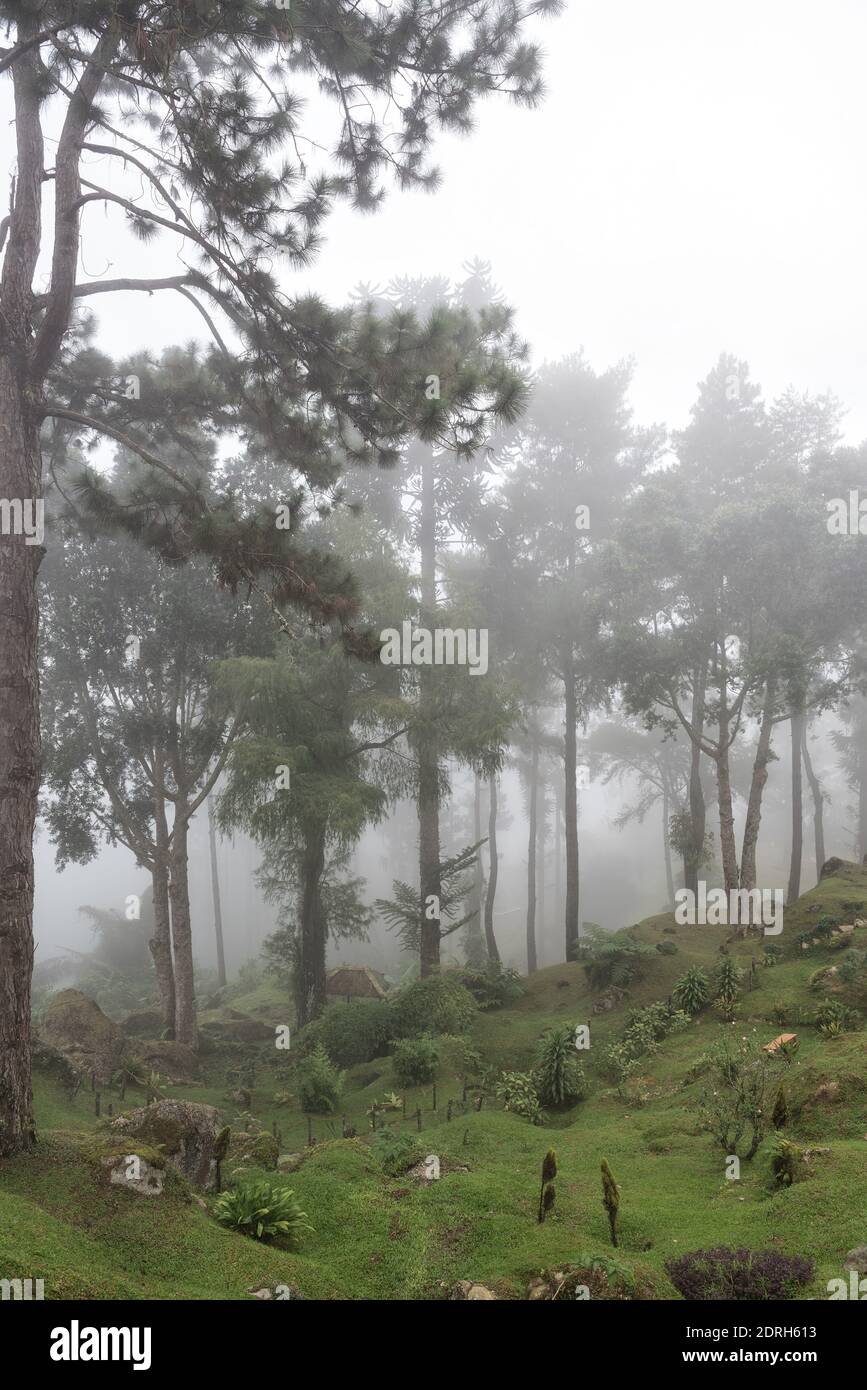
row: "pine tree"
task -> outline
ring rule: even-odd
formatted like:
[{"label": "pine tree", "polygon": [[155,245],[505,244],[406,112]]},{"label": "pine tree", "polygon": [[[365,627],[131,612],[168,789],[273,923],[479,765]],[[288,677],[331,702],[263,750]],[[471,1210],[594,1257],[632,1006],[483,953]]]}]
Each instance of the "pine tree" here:
[{"label": "pine tree", "polygon": [[[402,185],[432,187],[437,177],[426,156],[436,128],[467,129],[478,98],[505,88],[514,100],[532,105],[540,94],[538,51],[521,33],[527,18],[556,9],[555,1],[481,0],[480,5],[378,6],[369,12],[348,0],[285,7],[254,0],[205,5],[193,0],[0,0],[8,41],[0,53],[0,70],[14,86],[16,159],[13,206],[0,226],[0,496],[22,500],[42,497],[40,431],[47,421],[64,421],[84,434],[122,441],[174,487],[180,521],[212,536],[227,583],[255,580],[258,565],[214,520],[199,487],[176,476],[140,427],[156,418],[134,385],[97,383],[84,371],[71,380],[62,357],[77,306],[83,298],[113,292],[176,294],[194,309],[213,343],[210,366],[221,398],[215,409],[277,458],[318,481],[331,477],[338,452],[388,462],[399,442],[423,424],[430,438],[448,430],[454,416],[447,401],[433,409],[420,388],[417,361],[400,352],[431,345],[409,318],[380,329],[371,318],[327,310],[319,299],[287,296],[272,269],[275,260],[302,267],[315,255],[319,226],[337,197],[374,207],[383,197],[382,179],[392,169]],[[30,1081],[30,979],[32,967],[32,841],[39,781],[36,576],[42,551],[14,535],[0,544],[0,689],[0,785],[7,789],[0,819],[0,999],[0,1155],[29,1147],[34,1137]],[[77,263],[91,207],[100,207],[144,242],[160,236],[167,247],[164,275],[136,276],[135,260],[115,279],[76,283]],[[300,104],[283,80],[300,70],[316,72],[320,90],[341,114],[342,127],[331,170],[307,176]],[[309,602],[311,589],[294,568],[283,565],[286,601]],[[47,174],[44,128],[49,101],[61,127]],[[54,192],[54,225],[42,224],[43,183],[50,175]],[[52,265],[48,290],[37,294],[32,283],[41,258]],[[120,176],[94,182],[95,154]],[[466,411],[462,447],[479,427]],[[205,420],[215,415],[214,398],[202,402]],[[385,110],[400,131],[385,128]]]}]

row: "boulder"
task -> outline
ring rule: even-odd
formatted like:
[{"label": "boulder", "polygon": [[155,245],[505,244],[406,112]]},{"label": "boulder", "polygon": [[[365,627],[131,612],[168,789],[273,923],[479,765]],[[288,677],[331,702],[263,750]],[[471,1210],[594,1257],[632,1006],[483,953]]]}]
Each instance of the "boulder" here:
[{"label": "boulder", "polygon": [[233,1156],[241,1164],[264,1169],[270,1171],[276,1170],[279,1158],[279,1148],[277,1139],[268,1131],[261,1131],[255,1134],[242,1134],[237,1137],[237,1151]]},{"label": "boulder", "polygon": [[163,1033],[165,1026],[162,1016],[158,1010],[142,1010],[132,1013],[122,1020],[120,1025],[125,1035],[146,1038],[159,1038]]},{"label": "boulder", "polygon": [[848,1271],[854,1271],[861,1275],[867,1275],[867,1244],[862,1244],[848,1251],[844,1263],[844,1268]]},{"label": "boulder", "polygon": [[233,1011],[229,1011],[229,1017],[209,1021],[202,1025],[203,1030],[216,1041],[243,1043],[275,1042],[275,1027]]},{"label": "boulder", "polygon": [[214,1107],[184,1100],[166,1099],[134,1110],[114,1120],[111,1126],[112,1133],[138,1139],[161,1151],[167,1161],[196,1186],[209,1190],[216,1187],[215,1141],[220,1128],[219,1113]]},{"label": "boulder", "polygon": [[199,1079],[199,1062],[196,1054],[188,1045],[172,1041],[136,1040],[127,1049],[129,1061],[134,1070],[157,1073],[171,1084],[186,1084]]},{"label": "boulder", "polygon": [[492,1291],[482,1284],[466,1280],[461,1280],[455,1286],[451,1295],[451,1301],[497,1301],[497,1296]]},{"label": "boulder", "polygon": [[97,1003],[78,990],[70,988],[60,991],[51,999],[42,1020],[40,1031],[46,1041],[61,1052],[78,1071],[93,1073],[98,1081],[107,1082],[120,1065],[124,1050],[124,1038],[119,1026],[103,1012]]},{"label": "boulder", "polygon": [[838,857],[830,857],[822,866],[820,873],[820,881],[828,877],[836,875],[846,862]]},{"label": "boulder", "polygon": [[158,1165],[139,1155],[132,1153],[128,1155],[106,1157],[102,1159],[103,1165],[109,1169],[109,1177],[112,1185],[123,1187],[139,1195],[161,1195],[163,1191],[164,1172]]}]

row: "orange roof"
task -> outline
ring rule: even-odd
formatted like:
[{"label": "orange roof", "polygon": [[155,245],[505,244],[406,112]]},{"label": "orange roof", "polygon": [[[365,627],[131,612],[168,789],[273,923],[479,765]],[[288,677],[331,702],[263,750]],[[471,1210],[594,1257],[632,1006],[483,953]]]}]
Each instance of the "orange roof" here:
[{"label": "orange roof", "polygon": [[797,1040],[797,1035],[793,1033],[782,1033],[770,1043],[764,1046],[763,1051],[773,1052],[783,1045]]}]

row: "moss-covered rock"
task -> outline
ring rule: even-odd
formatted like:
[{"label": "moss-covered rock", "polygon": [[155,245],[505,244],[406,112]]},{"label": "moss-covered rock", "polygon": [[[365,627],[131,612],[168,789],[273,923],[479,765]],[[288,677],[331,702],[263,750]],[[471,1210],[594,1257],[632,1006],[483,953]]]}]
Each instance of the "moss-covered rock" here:
[{"label": "moss-covered rock", "polygon": [[114,1119],[109,1132],[149,1144],[161,1151],[167,1160],[195,1185],[207,1189],[216,1188],[216,1165],[215,1146],[220,1128],[219,1113],[214,1107],[193,1102],[172,1099],[160,1101]]},{"label": "moss-covered rock", "polygon": [[60,1051],[76,1069],[87,1074],[93,1073],[98,1081],[106,1082],[119,1067],[124,1051],[125,1041],[119,1026],[106,1015],[95,1001],[76,989],[65,989],[53,996],[43,1016],[39,1029],[41,1037],[51,1046]]}]

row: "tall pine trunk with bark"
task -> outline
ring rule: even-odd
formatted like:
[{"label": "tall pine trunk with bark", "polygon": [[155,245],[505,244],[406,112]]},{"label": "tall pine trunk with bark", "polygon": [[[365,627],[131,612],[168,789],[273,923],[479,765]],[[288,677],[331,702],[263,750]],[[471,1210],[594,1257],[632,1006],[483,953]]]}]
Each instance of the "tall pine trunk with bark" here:
[{"label": "tall pine trunk with bark", "polygon": [[579,937],[579,862],[577,776],[577,702],[573,652],[569,649],[565,652],[563,664],[565,697],[564,772],[564,818],[566,873],[565,920],[565,960],[573,960]]},{"label": "tall pine trunk with bark", "polygon": [[530,773],[529,802],[528,857],[526,939],[528,974],[537,970],[536,923],[536,905],[537,901],[536,882],[538,794],[539,752],[538,742],[534,740],[532,750]]},{"label": "tall pine trunk with bark", "polygon": [[169,891],[170,898],[176,997],[175,1020],[175,1040],[194,1049],[198,1046],[188,869],[188,845],[189,829],[188,808],[182,799],[176,803],[171,846],[171,869]]},{"label": "tall pine trunk with bark", "polygon": [[[434,729],[433,668],[422,665],[419,669],[421,728],[418,743],[418,798],[420,914],[420,973],[422,978],[439,970],[441,934],[439,905],[441,901],[440,788],[438,751]],[[426,447],[422,465],[422,490],[420,532],[421,583],[420,624],[432,631],[436,624],[436,524],[435,463],[431,450]],[[428,916],[428,904],[434,910]]]},{"label": "tall pine trunk with bark", "polygon": [[216,826],[212,798],[208,795],[207,802],[210,867],[211,875],[218,982],[220,989],[227,984],[223,931],[221,899],[216,838]]},{"label": "tall pine trunk with bark", "polygon": [[498,810],[497,775],[494,771],[489,780],[489,822],[488,827],[489,871],[484,910],[484,925],[486,945],[489,962],[500,962],[500,956],[495,937],[493,918],[498,876],[497,826]]},{"label": "tall pine trunk with bark", "polygon": [[697,895],[698,891],[698,877],[703,857],[706,829],[706,807],[701,777],[701,740],[704,726],[705,704],[705,672],[703,667],[695,674],[690,724],[689,822],[689,848],[684,858],[684,873],[685,887]]},{"label": "tall pine trunk with bark", "polygon": [[805,722],[802,750],[804,766],[813,802],[813,818],[816,876],[817,882],[826,857],[824,833],[824,798],[820,782],[815,773],[809,751],[806,723]]},{"label": "tall pine trunk with bark", "polygon": [[799,898],[802,866],[803,834],[802,750],[806,722],[804,708],[799,708],[791,712],[791,788],[792,836],[789,878],[786,897],[787,904],[794,902]]},{"label": "tall pine trunk with bark", "polygon": [[755,889],[757,877],[757,848],[761,819],[762,800],[768,777],[768,765],[771,755],[771,739],[773,730],[775,701],[775,684],[773,680],[767,681],[758,740],[754,762],[743,836],[740,875],[740,888],[747,890]]},{"label": "tall pine trunk with bark", "polygon": [[296,1008],[296,1026],[302,1027],[322,1014],[326,1000],[326,927],[322,903],[322,881],[325,864],[326,833],[324,824],[315,823],[305,829],[301,873],[301,886],[299,908],[299,937],[294,969],[294,993]]}]

